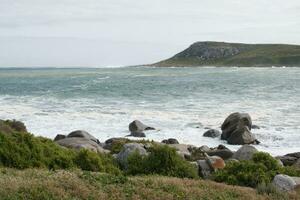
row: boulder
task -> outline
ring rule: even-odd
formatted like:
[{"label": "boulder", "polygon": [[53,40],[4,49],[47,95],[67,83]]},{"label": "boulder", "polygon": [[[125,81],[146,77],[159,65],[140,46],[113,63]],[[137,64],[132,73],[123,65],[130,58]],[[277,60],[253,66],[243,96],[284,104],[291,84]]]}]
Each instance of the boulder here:
[{"label": "boulder", "polygon": [[193,145],[181,144],[167,144],[168,146],[176,149],[178,154],[182,156],[184,158],[189,158],[191,156],[191,152],[190,150],[195,147]]},{"label": "boulder", "polygon": [[56,141],[66,138],[66,136],[61,134],[57,134],[55,138],[54,137],[54,141]]},{"label": "boulder", "polygon": [[275,158],[280,159],[284,166],[290,166],[294,165],[297,161],[298,160],[297,157],[295,157],[284,155],[286,156],[278,156]]},{"label": "boulder", "polygon": [[200,160],[196,161],[198,165],[198,168],[199,172],[198,170],[199,176],[200,176],[204,178],[209,178],[211,175],[211,168],[207,162],[206,160]]},{"label": "boulder", "polygon": [[146,150],[142,144],[136,143],[128,143],[124,145],[122,150],[117,154],[116,158],[117,160],[120,164],[122,166],[125,168],[127,168],[127,160],[130,154],[134,153],[135,152],[139,153],[141,155],[146,155],[148,154]]},{"label": "boulder", "polygon": [[161,143],[170,144],[179,144],[178,140],[174,138],[171,138],[163,140],[162,141]]},{"label": "boulder", "polygon": [[232,113],[226,118],[221,127],[222,131],[221,138],[223,140],[227,140],[228,143],[237,145],[250,144],[256,143],[257,140],[256,140],[254,136],[251,132],[252,122],[250,115],[246,113]]},{"label": "boulder", "polygon": [[279,189],[284,191],[288,191],[293,190],[296,186],[297,184],[293,178],[289,176],[281,174],[279,174],[274,177],[273,182],[274,186],[275,186]]},{"label": "boulder", "polygon": [[114,144],[124,144],[130,141],[129,139],[120,137],[121,138],[111,138],[105,141],[103,147],[105,149],[112,150],[113,143]]},{"label": "boulder", "polygon": [[219,169],[223,169],[225,167],[225,163],[224,161],[221,157],[217,156],[210,156],[206,158],[206,160],[208,164],[211,168],[213,171],[217,171]]},{"label": "boulder", "polygon": [[155,128],[148,126],[144,124],[138,120],[135,120],[129,124],[129,130],[131,134],[130,136],[139,137],[145,137],[144,131],[149,130],[155,130]]},{"label": "boulder", "polygon": [[200,150],[204,152],[208,152],[212,150],[206,145],[202,145],[204,146],[199,147]]},{"label": "boulder", "polygon": [[206,153],[210,156],[218,156],[225,160],[226,160],[232,157],[233,156],[233,152],[231,150],[227,149],[216,149],[209,151]]},{"label": "boulder", "polygon": [[68,138],[74,138],[72,137],[79,138],[83,138],[91,140],[97,143],[98,144],[100,144],[100,141],[96,138],[87,132],[82,130],[77,130],[75,131],[74,131],[68,134],[67,137]]},{"label": "boulder", "polygon": [[215,129],[211,129],[207,131],[203,134],[204,137],[208,137],[215,138],[220,137],[221,133],[221,132]]},{"label": "boulder", "polygon": [[103,149],[100,145],[93,141],[89,139],[78,137],[69,137],[71,138],[66,138],[55,141],[60,145],[69,148],[78,149],[76,150],[83,149],[87,149],[95,152],[102,153],[107,153],[108,151]]},{"label": "boulder", "polygon": [[293,152],[295,153],[290,153],[285,155],[285,156],[296,157],[298,160],[300,157],[300,152]]},{"label": "boulder", "polygon": [[254,129],[259,129],[261,128],[257,125],[252,124],[251,128]]},{"label": "boulder", "polygon": [[254,153],[258,152],[258,151],[255,147],[248,145],[244,145],[239,149],[238,150],[238,151],[233,154],[232,158],[239,160],[239,161],[244,160],[251,160]]}]

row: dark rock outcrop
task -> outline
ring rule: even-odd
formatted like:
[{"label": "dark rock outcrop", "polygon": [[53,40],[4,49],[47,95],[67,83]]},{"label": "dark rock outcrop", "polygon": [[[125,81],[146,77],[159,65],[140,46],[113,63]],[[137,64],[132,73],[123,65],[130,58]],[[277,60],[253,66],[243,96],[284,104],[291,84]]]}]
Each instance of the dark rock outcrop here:
[{"label": "dark rock outcrop", "polygon": [[208,137],[215,138],[220,136],[221,134],[222,133],[218,130],[214,129],[211,129],[207,131],[203,134],[204,137]]},{"label": "dark rock outcrop", "polygon": [[148,126],[144,124],[138,120],[135,120],[129,124],[129,130],[131,134],[130,136],[137,137],[145,137],[144,131],[151,130],[155,130],[155,128]]},{"label": "dark rock outcrop", "polygon": [[280,159],[284,166],[290,166],[294,165],[297,161],[298,160],[300,159],[300,152],[296,152],[294,153],[290,153],[283,156],[277,156],[276,158]]},{"label": "dark rock outcrop", "polygon": [[212,150],[207,152],[208,155],[211,156],[218,156],[225,160],[229,159],[233,156],[233,152],[229,149],[222,145],[219,145],[216,149],[212,149]]},{"label": "dark rock outcrop", "polygon": [[54,137],[54,141],[58,141],[59,140],[67,138],[66,137],[66,135],[61,134],[57,134],[55,138]]},{"label": "dark rock outcrop", "polygon": [[179,144],[178,140],[174,138],[170,138],[168,139],[162,140],[161,143],[170,144]]},{"label": "dark rock outcrop", "polygon": [[227,140],[228,143],[231,144],[241,145],[246,144],[253,144],[257,142],[257,141],[254,136],[251,132],[252,121],[250,115],[246,113],[232,113],[226,118],[221,127],[222,131],[221,139],[223,140]]}]

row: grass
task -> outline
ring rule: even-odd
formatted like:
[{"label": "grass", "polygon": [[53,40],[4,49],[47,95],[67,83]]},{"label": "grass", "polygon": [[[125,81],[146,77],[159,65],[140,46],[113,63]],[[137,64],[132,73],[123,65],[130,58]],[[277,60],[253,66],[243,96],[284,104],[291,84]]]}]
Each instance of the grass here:
[{"label": "grass", "polygon": [[[178,200],[193,199],[216,200],[214,199],[224,200],[245,199],[249,200],[254,199],[273,199],[273,197],[265,194],[261,195],[257,193],[254,189],[227,185],[210,181],[186,179],[175,178],[159,176],[141,176],[127,177],[120,175],[113,175],[102,173],[77,170],[69,171],[62,170],[50,171],[46,169],[33,169],[19,170],[7,168],[0,168],[0,199],[4,200],[26,199],[30,200],[37,199],[88,199],[92,200],[97,199],[113,200],[122,199],[169,200],[178,199]],[[296,199],[296,194],[290,194],[291,199]]]},{"label": "grass", "polygon": [[201,43],[195,43],[185,50],[168,59],[162,61],[152,65],[165,67],[172,66],[230,66],[249,67],[256,66],[254,67],[279,66],[300,66],[300,45],[271,44],[252,44],[232,43],[212,42],[208,42],[208,47],[217,48],[235,47],[240,49],[240,53],[230,56],[205,60],[200,60],[198,57],[202,55],[190,55],[190,52],[197,52],[197,44]]}]

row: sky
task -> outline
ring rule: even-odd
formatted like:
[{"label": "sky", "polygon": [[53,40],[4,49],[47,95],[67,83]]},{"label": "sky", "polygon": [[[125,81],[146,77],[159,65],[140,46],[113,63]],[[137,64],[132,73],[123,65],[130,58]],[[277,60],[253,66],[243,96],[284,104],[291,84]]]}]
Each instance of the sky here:
[{"label": "sky", "polygon": [[246,1],[240,0],[180,0],[0,0],[0,67],[99,67],[133,65],[153,63],[170,57],[186,48],[196,41],[218,41],[252,43],[279,43],[300,44],[300,0],[250,0]]}]

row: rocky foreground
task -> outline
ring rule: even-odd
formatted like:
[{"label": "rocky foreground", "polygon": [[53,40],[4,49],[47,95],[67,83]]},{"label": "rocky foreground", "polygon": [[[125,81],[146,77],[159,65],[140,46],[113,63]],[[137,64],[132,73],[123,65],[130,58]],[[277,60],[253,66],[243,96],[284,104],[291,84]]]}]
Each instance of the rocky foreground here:
[{"label": "rocky foreground", "polygon": [[[25,125],[21,122],[13,120],[0,121],[0,167],[10,167],[19,169],[34,168],[48,168],[52,170],[82,169],[88,172],[88,174],[81,172],[62,172],[64,176],[69,176],[79,183],[88,181],[92,184],[106,188],[102,192],[103,197],[114,199],[123,199],[122,195],[129,196],[133,199],[195,199],[201,192],[203,198],[210,199],[240,199],[244,198],[251,199],[298,199],[296,192],[300,187],[300,152],[296,152],[274,158],[267,153],[258,151],[254,146],[260,143],[250,131],[254,128],[260,128],[256,125],[253,125],[250,115],[246,113],[232,113],[224,121],[220,130],[211,129],[206,131],[201,137],[212,137],[226,140],[228,144],[243,145],[236,153],[223,145],[215,147],[202,146],[198,147],[187,144],[181,144],[174,138],[169,138],[160,142],[146,140],[144,131],[156,129],[137,120],[133,121],[129,125],[130,136],[138,137],[138,140],[131,140],[125,137],[112,138],[102,142],[84,130],[77,130],[65,135],[58,134],[53,141],[40,137],[35,137],[27,132]],[[29,173],[13,172],[20,173],[24,179],[20,180],[16,177],[11,178],[12,174],[3,176],[12,172],[10,169],[0,168],[0,185],[12,184],[12,180],[25,182],[30,180]],[[235,185],[245,186],[256,188],[258,193],[267,196],[254,195],[251,190],[244,194],[229,186],[219,186],[210,180]],[[59,178],[48,183],[40,182],[51,185],[57,190],[50,193],[64,192],[71,182],[66,182],[62,184],[57,183],[56,180],[61,180],[56,172],[48,175]],[[25,197],[26,191],[33,195],[39,195],[40,188],[37,183],[35,192],[25,186],[23,194],[21,185],[8,189],[12,191],[16,190],[22,193],[21,198]],[[188,181],[184,179],[177,179],[157,177],[140,177],[136,175],[154,175],[152,174],[196,179],[202,178],[210,181]],[[116,186],[118,194],[116,198],[106,193]],[[137,193],[137,188],[150,194]],[[213,187],[207,195],[203,190],[207,191],[207,187]],[[138,177],[128,179],[127,175],[133,175]],[[102,172],[109,175],[96,174],[92,172]],[[45,171],[36,172],[41,174],[46,177]],[[223,192],[219,191],[221,187],[227,188]],[[92,186],[85,186],[86,190],[90,190]],[[164,192],[171,193],[170,197],[166,196]],[[36,176],[33,181],[39,182]],[[158,181],[165,184],[159,186]],[[184,184],[190,185],[188,190]],[[57,185],[63,187],[58,190]],[[127,190],[132,190],[129,195]],[[227,193],[227,189],[232,191]],[[8,197],[4,199],[14,199]]]},{"label": "rocky foreground", "polygon": [[[238,151],[234,152],[229,149],[225,146],[221,145],[214,147],[203,146],[199,147],[187,144],[180,144],[175,138],[171,138],[158,142],[145,140],[131,141],[125,137],[109,139],[103,143],[85,131],[79,130],[72,132],[67,135],[57,135],[54,140],[60,145],[65,147],[77,149],[83,148],[86,149],[101,153],[112,153],[113,155],[122,166],[126,166],[127,159],[132,153],[137,152],[141,155],[147,155],[149,148],[154,145],[166,145],[175,149],[180,156],[197,167],[200,176],[206,179],[210,178],[214,172],[224,169],[227,162],[235,162],[251,160],[254,154],[258,152],[254,145],[260,143],[251,132],[251,128],[260,128],[256,125],[253,125],[250,115],[246,113],[232,113],[226,118],[221,127],[221,131],[213,129],[206,131],[203,135],[203,137],[220,137],[221,140],[226,140],[230,144],[243,145]],[[291,177],[283,174],[279,174],[274,177],[273,184],[281,190],[289,191],[292,190],[298,186],[300,187],[300,178],[296,177]],[[300,169],[300,152],[296,152],[285,155],[276,157],[278,165],[283,166],[293,166]],[[148,126],[137,120],[135,120],[129,124],[129,131],[132,133],[128,136],[141,137],[145,137],[146,136],[144,132],[148,130],[153,130],[156,128]],[[120,145],[120,152],[114,152],[114,146]]]}]

